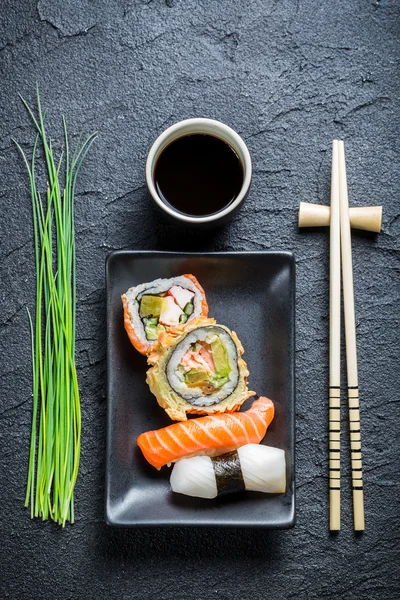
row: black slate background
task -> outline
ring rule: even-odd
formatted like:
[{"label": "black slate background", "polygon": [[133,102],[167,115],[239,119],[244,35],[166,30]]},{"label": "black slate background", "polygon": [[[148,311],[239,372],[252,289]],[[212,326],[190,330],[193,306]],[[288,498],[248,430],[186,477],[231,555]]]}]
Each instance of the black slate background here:
[{"label": "black slate background", "polygon": [[[399,448],[398,285],[399,193],[399,4],[396,0],[300,1],[126,0],[3,0],[0,9],[0,94],[1,300],[0,497],[1,555],[0,582],[1,598],[209,599],[318,598],[399,598]],[[109,530],[103,521],[105,430],[105,309],[104,262],[108,251],[121,248],[176,250],[233,250],[282,249],[296,252],[297,265],[297,526],[290,531],[153,529],[147,530]],[[78,311],[77,356],[82,403],[83,432],[81,470],[76,492],[77,524],[62,531],[51,523],[32,522],[23,506],[30,429],[31,371],[26,305],[33,306],[34,290],[31,214],[26,172],[10,138],[18,139],[28,151],[32,147],[33,130],[18,98],[18,91],[32,101],[37,80],[48,115],[48,127],[55,139],[61,140],[61,114],[65,114],[75,140],[82,128],[100,133],[78,183],[77,208]],[[327,434],[328,311],[328,231],[299,232],[295,226],[299,201],[329,202],[330,144],[335,136],[346,140],[350,205],[384,204],[383,232],[378,236],[354,234],[353,241],[365,483],[366,533],[356,538],[352,530],[347,424],[343,424],[343,529],[337,538],[328,533]],[[228,123],[244,137],[253,159],[253,186],[247,202],[232,224],[220,231],[196,235],[165,224],[151,209],[144,182],[144,159],[153,140],[168,125],[191,116],[208,116]]]}]

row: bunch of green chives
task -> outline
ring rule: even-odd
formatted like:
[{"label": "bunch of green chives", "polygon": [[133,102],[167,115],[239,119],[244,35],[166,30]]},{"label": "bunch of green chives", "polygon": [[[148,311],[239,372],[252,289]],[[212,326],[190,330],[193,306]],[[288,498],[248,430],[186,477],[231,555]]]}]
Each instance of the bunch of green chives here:
[{"label": "bunch of green chives", "polygon": [[[37,118],[22,96],[21,98],[37,130],[31,163],[20,145],[16,143],[28,170],[31,188],[36,279],[36,310],[34,324],[28,309],[31,334],[33,374],[33,408],[29,464],[25,507],[30,505],[31,517],[49,518],[64,526],[67,521],[74,522],[74,499],[73,494],[79,468],[81,426],[80,401],[75,362],[76,274],[74,223],[74,199],[76,179],[82,163],[96,136],[92,134],[83,142],[79,139],[76,149],[71,157],[65,119],[62,117],[65,149],[58,161],[55,160],[51,141],[46,134],[39,93],[37,88]],[[38,144],[42,145],[48,185],[46,193],[43,197],[37,188],[35,166]]]}]

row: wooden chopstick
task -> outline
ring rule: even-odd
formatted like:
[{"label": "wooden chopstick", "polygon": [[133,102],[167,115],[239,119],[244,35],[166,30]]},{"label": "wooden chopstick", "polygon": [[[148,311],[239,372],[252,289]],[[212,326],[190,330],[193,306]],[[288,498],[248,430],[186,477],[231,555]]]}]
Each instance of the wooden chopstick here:
[{"label": "wooden chopstick", "polygon": [[364,511],[364,503],[362,469],[361,438],[358,381],[356,338],[353,277],[350,223],[344,145],[343,141],[339,141],[338,145],[339,155],[339,185],[340,207],[340,228],[342,263],[344,308],[346,351],[348,399],[350,430],[351,467],[353,498],[353,519],[355,532],[365,530]]},{"label": "wooden chopstick", "polygon": [[330,221],[330,337],[329,368],[329,467],[330,531],[340,531],[340,339],[341,285],[340,258],[340,212],[339,183],[339,140],[334,140],[332,146],[331,200]]}]

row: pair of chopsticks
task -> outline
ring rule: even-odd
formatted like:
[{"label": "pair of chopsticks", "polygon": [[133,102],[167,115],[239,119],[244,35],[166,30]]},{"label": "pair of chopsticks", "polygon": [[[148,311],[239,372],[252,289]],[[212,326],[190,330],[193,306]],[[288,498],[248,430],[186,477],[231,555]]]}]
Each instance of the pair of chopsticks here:
[{"label": "pair of chopsticks", "polygon": [[346,351],[349,419],[350,431],[351,466],[354,531],[363,531],[365,527],[364,518],[364,506],[359,399],[355,319],[350,223],[344,145],[343,141],[333,140],[332,150],[331,200],[330,221],[330,347],[329,370],[329,479],[330,501],[330,531],[340,531],[340,350],[341,278],[340,263],[342,266]]}]

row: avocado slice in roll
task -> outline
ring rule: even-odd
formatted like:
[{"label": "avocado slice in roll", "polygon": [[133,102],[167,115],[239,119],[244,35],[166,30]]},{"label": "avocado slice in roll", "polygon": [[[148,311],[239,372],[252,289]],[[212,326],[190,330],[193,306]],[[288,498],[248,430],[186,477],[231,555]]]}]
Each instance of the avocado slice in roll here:
[{"label": "avocado slice in roll", "polygon": [[236,334],[223,325],[218,324],[214,319],[199,318],[186,325],[184,331],[172,330],[159,335],[157,349],[148,357],[149,363],[153,365],[147,372],[147,382],[158,402],[173,420],[187,420],[187,414],[211,414],[237,410],[245,400],[256,394],[247,388],[248,367],[242,357],[243,348]]}]

